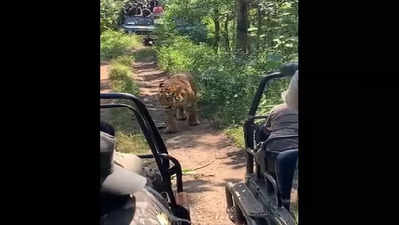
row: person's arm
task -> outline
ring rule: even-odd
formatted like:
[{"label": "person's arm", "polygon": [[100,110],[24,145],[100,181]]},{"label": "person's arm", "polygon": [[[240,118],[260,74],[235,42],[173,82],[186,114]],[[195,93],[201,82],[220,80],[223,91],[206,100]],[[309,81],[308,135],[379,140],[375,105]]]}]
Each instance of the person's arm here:
[{"label": "person's arm", "polygon": [[287,106],[294,110],[298,111],[298,71],[296,71],[289,84],[286,95],[285,100],[287,104]]},{"label": "person's arm", "polygon": [[258,134],[257,135],[257,141],[265,141],[269,136],[271,132],[271,123],[273,116],[274,118],[274,114],[273,109],[270,114],[268,116],[265,123],[262,125],[261,126]]},{"label": "person's arm", "polygon": [[265,130],[266,133],[270,133],[271,132],[271,128],[272,122],[275,118],[277,109],[277,107],[280,105],[276,106],[272,109],[267,118],[264,126]]}]

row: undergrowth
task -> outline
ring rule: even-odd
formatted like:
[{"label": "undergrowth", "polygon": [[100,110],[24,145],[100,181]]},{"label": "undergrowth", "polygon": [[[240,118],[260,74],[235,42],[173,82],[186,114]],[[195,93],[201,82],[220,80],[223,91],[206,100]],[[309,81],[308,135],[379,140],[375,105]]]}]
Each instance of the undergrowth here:
[{"label": "undergrowth", "polygon": [[100,41],[100,57],[101,61],[105,61],[121,56],[131,54],[131,51],[138,48],[142,46],[142,41],[140,37],[136,35],[125,34],[125,33],[118,31],[110,30],[106,30],[101,34]]},{"label": "undergrowth", "polygon": [[[101,61],[108,60],[110,65],[109,74],[112,92],[128,93],[137,96],[139,93],[139,88],[132,78],[133,78],[133,64],[136,55],[131,51],[142,46],[140,38],[134,35],[128,35],[117,31],[105,30],[101,36]],[[150,153],[150,149],[133,113],[129,109],[123,108],[115,108],[111,109],[104,109],[109,112],[102,115],[102,119],[108,122],[114,127],[116,132],[115,136],[116,140],[116,150],[123,153],[144,154]],[[131,102],[124,100],[122,100],[117,103],[131,104]]]},{"label": "undergrowth", "polygon": [[[159,65],[162,69],[172,73],[181,72],[191,72],[194,76],[195,82],[199,90],[200,105],[202,116],[211,120],[216,127],[223,128],[242,124],[249,110],[252,100],[260,82],[262,75],[278,69],[282,62],[273,51],[263,53],[257,56],[241,57],[226,52],[216,53],[212,48],[205,44],[197,44],[185,37],[179,36],[171,36],[160,46],[156,47],[158,61]],[[262,110],[267,111],[271,105],[280,104],[281,97],[274,97],[274,94],[282,90],[283,84],[271,87],[270,91],[274,93],[264,101],[261,106]]]}]

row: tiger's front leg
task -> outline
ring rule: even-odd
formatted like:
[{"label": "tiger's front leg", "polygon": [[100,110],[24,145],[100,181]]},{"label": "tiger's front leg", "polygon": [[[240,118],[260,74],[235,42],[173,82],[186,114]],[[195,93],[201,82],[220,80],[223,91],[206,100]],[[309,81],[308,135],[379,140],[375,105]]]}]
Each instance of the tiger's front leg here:
[{"label": "tiger's front leg", "polygon": [[176,111],[176,116],[177,120],[186,120],[187,118],[186,114],[185,116],[185,111],[183,106],[179,107],[178,107]]},{"label": "tiger's front leg", "polygon": [[200,124],[198,117],[197,107],[195,103],[192,107],[187,108],[188,116],[188,124],[191,126],[195,126]]},{"label": "tiger's front leg", "polygon": [[172,109],[168,109],[166,112],[167,116],[167,124],[166,133],[173,133],[177,132],[177,127],[176,120],[175,116],[176,110]]}]

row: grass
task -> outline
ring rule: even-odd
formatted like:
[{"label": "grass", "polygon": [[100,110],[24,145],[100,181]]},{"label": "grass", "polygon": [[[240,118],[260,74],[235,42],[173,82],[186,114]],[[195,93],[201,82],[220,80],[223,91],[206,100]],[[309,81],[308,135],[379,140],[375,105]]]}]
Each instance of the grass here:
[{"label": "grass", "polygon": [[[116,138],[116,150],[123,153],[144,154],[148,154],[151,152],[149,146],[133,113],[129,109],[123,108],[114,108],[112,109],[107,109],[106,117],[102,117],[115,128],[116,132],[115,136]],[[110,67],[110,73],[109,75],[113,92],[118,92],[129,93],[135,95],[139,95],[139,88],[132,78],[133,73],[132,68],[133,58],[127,54],[122,56],[119,56],[111,60]],[[123,99],[117,102],[129,105],[132,103]]]},{"label": "grass", "polygon": [[242,126],[237,126],[233,127],[230,127],[224,130],[225,134],[233,141],[236,146],[241,148],[244,149],[245,147],[244,135],[243,128]]},{"label": "grass", "polygon": [[[106,121],[114,127],[116,131],[116,150],[120,152],[126,153],[141,154],[150,154],[150,148],[143,134],[135,117],[131,111],[127,109],[123,108],[115,108],[113,109],[108,109],[108,116]],[[128,104],[128,102],[121,101],[121,103],[124,103]]]},{"label": "grass", "polygon": [[[112,89],[113,92],[118,92],[129,93],[135,95],[139,95],[139,88],[132,78],[133,74],[133,62],[136,60],[140,61],[147,60],[153,60],[155,56],[155,52],[151,49],[141,49],[143,46],[141,36],[124,34],[123,32],[107,30],[101,34],[101,61],[104,62],[106,61],[110,63],[109,75]],[[150,148],[133,113],[129,110],[125,108],[114,108],[112,109],[106,109],[102,115],[102,119],[110,124],[115,128],[116,134],[116,150],[123,153],[146,154],[151,153]],[[120,103],[131,104],[127,101],[117,101]]]},{"label": "grass", "polygon": [[148,154],[150,153],[150,149],[145,138],[141,132],[142,131],[138,131],[141,133],[131,133],[117,132],[116,135],[116,150],[120,152],[126,153],[141,154]]},{"label": "grass", "polygon": [[101,61],[108,61],[113,59],[119,56],[123,56],[129,54],[134,50],[142,47],[143,46],[141,37],[136,35],[131,35],[118,31],[107,30],[102,33],[100,39],[101,40],[100,47],[100,55]]},{"label": "grass", "polygon": [[127,57],[120,57],[112,61],[110,68],[109,77],[110,77],[112,90],[115,92],[129,93],[134,95],[138,95],[139,93],[139,88],[132,78],[133,74],[132,71],[132,67],[127,65],[131,65],[132,61]]},{"label": "grass", "polygon": [[133,54],[133,56],[136,62],[148,62],[155,61],[156,59],[156,51],[154,49],[150,48],[144,48],[136,50]]},{"label": "grass", "polygon": [[132,71],[130,67],[115,61],[113,61],[113,62],[110,66],[109,74],[109,78],[113,81],[118,80],[122,80],[126,78],[131,78],[132,76]]},{"label": "grass", "polygon": [[134,61],[134,57],[129,55],[122,55],[124,56],[120,56],[115,58],[111,60],[110,64],[113,65],[120,64],[128,67],[132,67],[133,61]]}]

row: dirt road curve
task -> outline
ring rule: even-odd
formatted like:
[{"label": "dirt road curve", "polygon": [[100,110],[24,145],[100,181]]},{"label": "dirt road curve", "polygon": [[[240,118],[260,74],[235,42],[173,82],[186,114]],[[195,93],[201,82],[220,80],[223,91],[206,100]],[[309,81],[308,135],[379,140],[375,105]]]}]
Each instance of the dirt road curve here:
[{"label": "dirt road curve", "polygon": [[[182,165],[183,169],[192,169],[201,168],[194,171],[193,174],[183,175],[183,182],[184,188],[189,194],[191,206],[191,215],[193,225],[232,225],[226,214],[226,206],[224,188],[226,181],[238,182],[244,178],[245,167],[245,158],[242,151],[231,144],[231,143],[221,131],[216,131],[210,127],[208,122],[200,118],[201,125],[193,127],[189,127],[185,121],[178,121],[179,132],[174,134],[162,134],[164,140],[168,148],[169,153],[178,159]],[[156,98],[159,84],[162,80],[166,79],[166,74],[157,68],[156,62],[138,62],[134,64],[135,70],[135,74],[133,78],[140,87],[140,98],[143,100],[151,114],[155,123],[160,123],[165,122],[165,116]],[[102,91],[109,91],[109,86],[107,89],[107,65],[101,65],[101,83]]]}]

